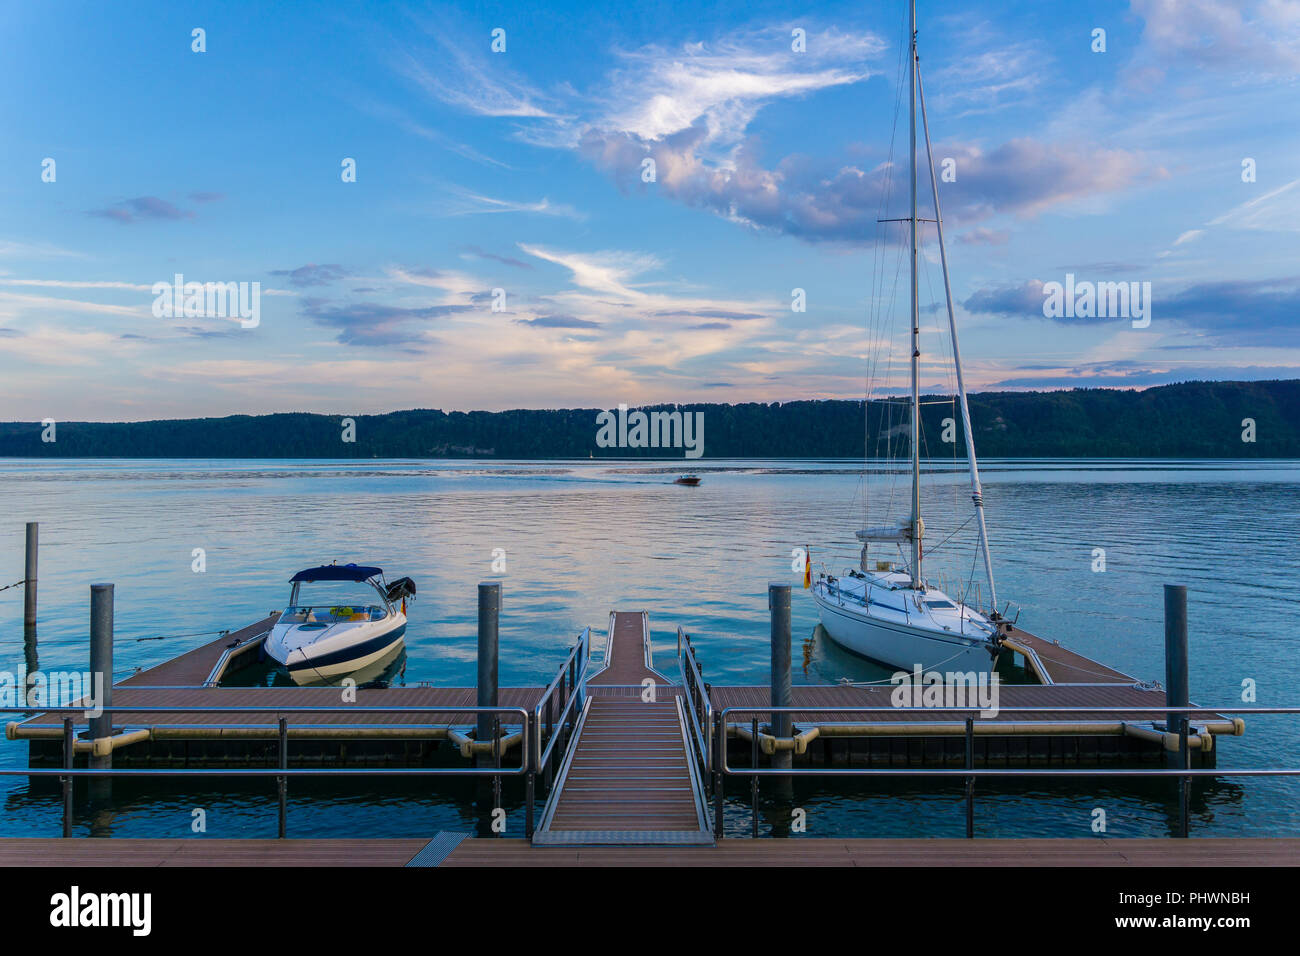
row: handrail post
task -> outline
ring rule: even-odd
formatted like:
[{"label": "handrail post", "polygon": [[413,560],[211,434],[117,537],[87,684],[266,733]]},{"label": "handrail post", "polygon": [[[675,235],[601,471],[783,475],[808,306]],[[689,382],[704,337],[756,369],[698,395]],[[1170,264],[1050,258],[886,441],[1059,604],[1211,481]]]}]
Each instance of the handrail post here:
[{"label": "handrail post", "polygon": [[714,836],[716,841],[721,842],[724,834],[724,793],[723,768],[725,763],[721,752],[725,745],[725,727],[721,726],[722,716],[720,712],[715,718],[714,736],[718,750],[714,755]]},{"label": "handrail post", "polygon": [[559,722],[557,725],[557,733],[562,734],[561,739],[567,747],[567,738],[566,729],[568,717],[569,689],[566,680],[567,675],[562,672],[560,677],[559,692],[561,707]]},{"label": "handrail post", "polygon": [[[974,835],[974,788],[975,780],[974,776],[967,776],[965,785],[966,838],[973,839]],[[973,717],[967,716],[965,720],[965,766],[967,770],[973,770],[974,764]]]},{"label": "handrail post", "polygon": [[[553,714],[554,692],[547,697],[545,705],[546,735],[548,746],[554,738],[554,727]],[[548,757],[541,769],[543,776],[544,785],[549,793],[552,783],[552,762]],[[538,747],[539,751],[539,763],[540,761],[541,743],[539,735]]]},{"label": "handrail post", "polygon": [[[759,835],[759,779],[757,774],[751,774],[752,831],[752,836],[756,839]],[[755,715],[751,720],[751,767],[756,770],[759,764],[758,719]]]},{"label": "handrail post", "polygon": [[534,754],[535,738],[537,725],[535,712],[530,712],[527,719],[526,740],[529,766],[526,778],[526,816],[525,825],[526,837],[531,839],[534,831],[534,812],[536,765],[538,759]]},{"label": "handrail post", "polygon": [[[287,777],[282,775],[277,777],[278,801],[278,839],[285,839],[287,831]],[[286,770],[288,765],[288,755],[287,751],[288,743],[287,720],[284,716],[279,716],[278,723],[279,752],[278,757],[279,769]]]},{"label": "handrail post", "polygon": [[[492,753],[494,766],[498,771],[501,766],[500,735],[500,714],[492,714],[492,728],[493,738]],[[502,782],[500,774],[493,774],[493,811],[501,807]]]},{"label": "handrail post", "polygon": [[[1178,836],[1182,838],[1188,838],[1190,826],[1190,797],[1191,779],[1188,775],[1179,776],[1180,794],[1180,824]],[[1180,725],[1180,750],[1182,769],[1186,770],[1190,769],[1190,752],[1188,742],[1188,721],[1184,718]]]},{"label": "handrail post", "polygon": [[[73,780],[70,775],[62,777],[63,808],[63,815],[62,836],[69,839],[72,835],[73,823]],[[65,769],[72,770],[74,763],[75,735],[74,730],[73,717],[65,717],[63,724],[64,736],[64,748],[63,761]]]},{"label": "handrail post", "polygon": [[702,720],[706,726],[705,732],[706,736],[706,752],[708,756],[708,764],[705,770],[712,770],[716,765],[714,748],[715,726],[715,720],[710,701],[707,696],[707,685],[701,688],[702,696]]},{"label": "handrail post", "polygon": [[578,697],[576,705],[580,710],[585,702],[586,680],[589,656],[589,629],[586,629],[580,640],[580,660],[575,679],[575,691]]}]

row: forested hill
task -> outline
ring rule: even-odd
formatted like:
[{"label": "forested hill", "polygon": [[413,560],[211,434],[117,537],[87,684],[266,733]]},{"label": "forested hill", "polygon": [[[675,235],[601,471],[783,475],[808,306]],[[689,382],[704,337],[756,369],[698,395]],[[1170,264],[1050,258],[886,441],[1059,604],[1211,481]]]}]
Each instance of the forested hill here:
[{"label": "forested hill", "polygon": [[[685,457],[682,448],[601,447],[597,441],[599,408],[486,412],[400,411],[377,415],[355,415],[349,442],[343,416],[300,413],[127,423],[55,422],[51,442],[49,426],[34,422],[0,423],[0,457],[226,458],[492,458]],[[1300,458],[1300,380],[1247,382],[1193,382],[1133,391],[1100,389],[1042,392],[994,392],[971,395],[970,404],[977,449],[981,457],[1085,457]],[[644,406],[641,411],[702,412],[704,458],[838,457],[887,456],[907,453],[906,403],[903,399],[881,402],[842,401]],[[933,457],[965,456],[959,420],[950,397],[928,396],[923,407],[923,454]],[[1242,440],[1249,427],[1252,420],[1255,441]]]}]

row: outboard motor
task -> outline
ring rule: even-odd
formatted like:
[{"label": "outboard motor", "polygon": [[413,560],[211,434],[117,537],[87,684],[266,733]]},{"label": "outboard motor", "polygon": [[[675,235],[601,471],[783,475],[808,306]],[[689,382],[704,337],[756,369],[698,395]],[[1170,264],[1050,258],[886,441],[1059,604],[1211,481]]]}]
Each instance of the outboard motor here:
[{"label": "outboard motor", "polygon": [[403,602],[409,598],[414,598],[416,594],[416,584],[410,577],[402,577],[388,584],[386,590],[386,596],[391,603]]}]

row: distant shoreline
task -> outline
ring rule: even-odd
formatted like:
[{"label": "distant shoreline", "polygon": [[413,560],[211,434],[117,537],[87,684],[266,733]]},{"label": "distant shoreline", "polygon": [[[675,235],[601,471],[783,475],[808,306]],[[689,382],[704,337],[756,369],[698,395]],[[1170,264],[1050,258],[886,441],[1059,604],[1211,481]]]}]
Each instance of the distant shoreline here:
[{"label": "distant shoreline", "polygon": [[[118,423],[57,421],[0,423],[0,458],[64,459],[439,460],[553,461],[585,459],[701,462],[711,460],[888,459],[909,454],[905,405],[896,400],[814,400],[774,403],[703,403],[633,406],[653,420],[648,437],[643,423],[612,425],[608,408],[450,412],[426,409],[353,416],[295,413]],[[1287,459],[1300,457],[1300,380],[1246,382],[1192,382],[1133,391],[1103,389],[1039,392],[985,392],[969,396],[976,451],[981,459]],[[932,460],[965,459],[961,417],[951,397],[929,395],[922,407],[922,457]],[[687,413],[702,424],[697,434],[685,429],[685,448],[702,455],[686,457],[679,428]]]}]

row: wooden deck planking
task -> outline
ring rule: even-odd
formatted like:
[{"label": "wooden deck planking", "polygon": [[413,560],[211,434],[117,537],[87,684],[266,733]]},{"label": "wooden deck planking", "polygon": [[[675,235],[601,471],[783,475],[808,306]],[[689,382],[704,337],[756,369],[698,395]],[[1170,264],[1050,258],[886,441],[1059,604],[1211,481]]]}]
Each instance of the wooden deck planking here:
[{"label": "wooden deck planking", "polygon": [[[1136,679],[1117,670],[1022,630],[1017,627],[1008,636],[1009,644],[1016,650],[1031,649],[1054,684],[1137,684]],[[1038,671],[1026,654],[1027,663],[1031,670]]]},{"label": "wooden deck planking", "polygon": [[269,632],[280,612],[275,612],[262,620],[236,631],[223,635],[215,640],[183,653],[176,657],[132,675],[114,686],[199,686],[207,679],[223,653],[229,649],[256,639]]},{"label": "wooden deck planking", "polygon": [[83,838],[65,839],[23,838],[0,840],[0,867],[147,867],[170,866],[205,867],[291,867],[404,866],[429,843],[428,839],[191,839]]},{"label": "wooden deck planking", "polygon": [[588,687],[598,687],[606,685],[639,685],[646,677],[662,683],[663,677],[649,666],[649,653],[647,616],[645,612],[616,612],[612,615],[611,632],[606,644],[605,655],[602,669],[588,680]]},{"label": "wooden deck planking", "polygon": [[[1119,839],[1101,837],[1065,839],[731,839],[713,847],[590,846],[533,848],[525,839],[465,838],[440,864],[445,867],[653,866],[795,867],[800,866],[933,867],[1122,867],[1126,866],[1251,867],[1293,866],[1300,857],[1300,838]],[[152,867],[405,866],[430,842],[426,839],[91,839],[0,838],[0,867]]]},{"label": "wooden deck planking", "polygon": [[1195,839],[1119,839],[1099,838],[1059,839],[729,839],[713,847],[594,846],[533,848],[526,840],[465,839],[440,865],[454,867],[596,866],[731,867],[859,866],[888,868],[907,867],[1049,867],[1184,866],[1207,867],[1238,866],[1292,866],[1300,856],[1300,839],[1284,838],[1254,839],[1215,838]]}]

